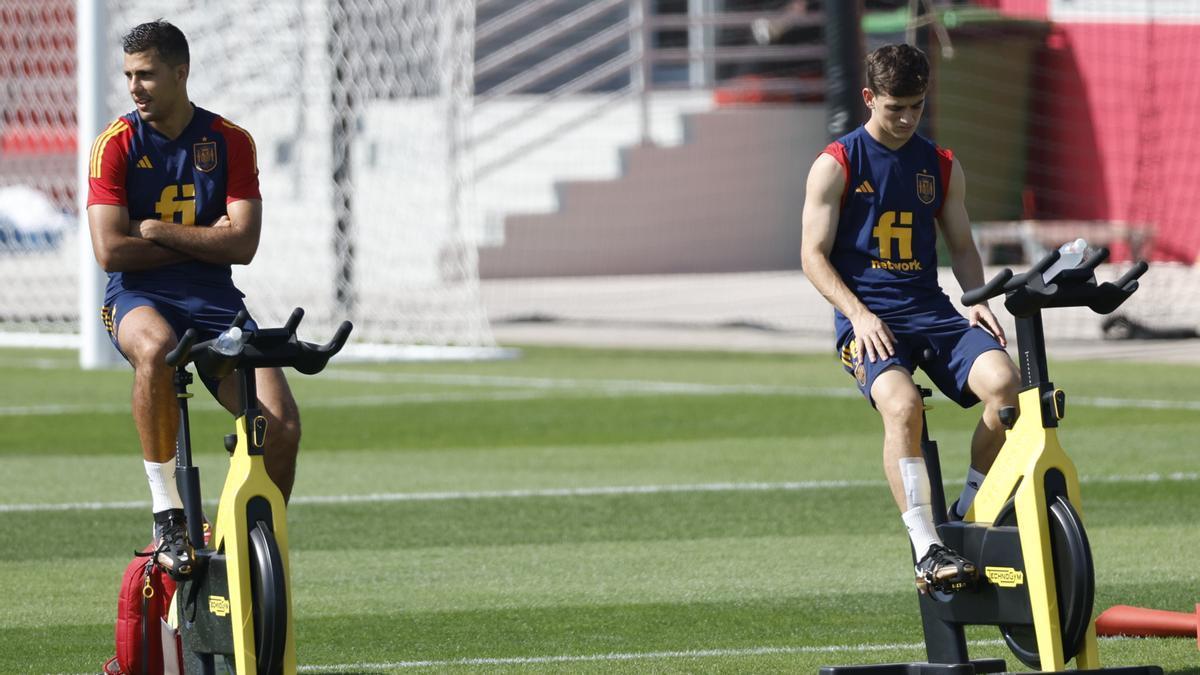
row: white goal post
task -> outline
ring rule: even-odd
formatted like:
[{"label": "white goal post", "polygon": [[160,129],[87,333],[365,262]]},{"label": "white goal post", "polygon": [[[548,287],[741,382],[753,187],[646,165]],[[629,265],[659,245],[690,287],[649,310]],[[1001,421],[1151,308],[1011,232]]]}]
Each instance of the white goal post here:
[{"label": "white goal post", "polygon": [[[260,325],[280,325],[297,305],[306,309],[301,338],[326,340],[341,320],[352,319],[356,328],[347,352],[383,358],[491,357],[498,354],[479,294],[471,166],[464,148],[472,105],[474,4],[471,0],[265,0],[249,3],[172,0],[66,0],[76,8],[78,64],[78,154],[87,155],[92,139],[114,118],[132,108],[122,77],[121,36],[136,24],[162,17],[180,27],[188,38],[192,58],[188,86],[191,101],[247,129],[255,139],[264,207],[262,240],[252,265],[234,267],[235,279]],[[98,317],[103,283],[90,248],[84,217],[77,227],[62,227],[53,240],[0,244],[0,288],[22,273],[45,276],[37,282],[52,298],[0,291],[0,342],[13,342],[12,334],[33,335],[33,344],[49,344],[51,335],[81,334],[81,361],[86,368],[104,364],[113,354]],[[39,0],[19,0],[37,24]],[[75,195],[81,217],[87,181],[83,178]],[[19,178],[0,172],[0,188],[16,185]]]}]

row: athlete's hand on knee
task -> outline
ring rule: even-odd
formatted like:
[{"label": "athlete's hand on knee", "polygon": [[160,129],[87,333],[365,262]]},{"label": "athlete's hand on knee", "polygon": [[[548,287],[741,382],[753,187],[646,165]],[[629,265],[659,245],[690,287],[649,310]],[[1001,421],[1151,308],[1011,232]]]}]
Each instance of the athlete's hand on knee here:
[{"label": "athlete's hand on knee", "polygon": [[860,354],[864,354],[872,363],[893,356],[894,352],[895,336],[887,325],[873,313],[867,313],[856,320],[852,320],[854,334],[858,343]]},{"label": "athlete's hand on knee", "polygon": [[1007,343],[1003,327],[990,309],[984,302],[970,307],[968,317],[969,321],[972,326],[982,325],[983,328],[995,336],[1001,346],[1006,347]]}]

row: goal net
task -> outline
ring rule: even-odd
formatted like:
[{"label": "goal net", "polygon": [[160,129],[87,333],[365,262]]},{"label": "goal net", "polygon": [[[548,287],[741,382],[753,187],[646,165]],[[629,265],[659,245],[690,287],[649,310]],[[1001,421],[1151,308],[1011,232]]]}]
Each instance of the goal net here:
[{"label": "goal net", "polygon": [[[301,334],[315,339],[329,335],[343,318],[355,322],[354,346],[376,345],[385,353],[445,354],[495,346],[479,295],[472,207],[472,176],[463,145],[472,103],[474,7],[470,0],[268,0],[246,4],[161,0],[106,0],[103,40],[111,60],[103,66],[106,122],[132,109],[122,75],[121,36],[136,24],[164,17],[187,35],[192,56],[188,88],[190,100],[248,130],[256,142],[264,214],[260,247],[251,266],[234,266],[235,281],[246,294],[249,308],[261,325],[280,325],[297,305],[307,310]],[[74,333],[94,316],[78,316],[76,233],[69,223],[0,235],[0,330],[45,333]],[[22,57],[31,65],[4,73],[28,96],[0,100],[6,119],[14,115],[70,136],[74,134],[73,2],[15,2],[26,20],[15,27],[42,51]],[[49,209],[74,217],[74,155],[48,162],[44,147],[28,155],[43,172],[11,170],[6,157],[0,185],[21,185],[46,195]],[[59,38],[37,36],[44,24],[53,24]],[[69,64],[49,73],[41,61]],[[44,96],[49,83],[55,96]],[[11,59],[19,50],[3,51]]]}]

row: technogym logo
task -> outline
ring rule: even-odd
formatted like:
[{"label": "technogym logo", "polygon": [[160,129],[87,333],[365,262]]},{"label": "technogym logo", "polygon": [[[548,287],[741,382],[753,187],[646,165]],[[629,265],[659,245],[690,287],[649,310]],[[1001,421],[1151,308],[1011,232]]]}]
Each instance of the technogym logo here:
[{"label": "technogym logo", "polygon": [[230,611],[230,603],[225,597],[219,596],[209,596],[209,610],[212,614],[223,617],[228,615]]},{"label": "technogym logo", "polygon": [[997,567],[987,566],[985,569],[985,575],[989,581],[995,585],[1005,588],[1014,588],[1024,583],[1024,576],[1023,572],[1011,567]]}]

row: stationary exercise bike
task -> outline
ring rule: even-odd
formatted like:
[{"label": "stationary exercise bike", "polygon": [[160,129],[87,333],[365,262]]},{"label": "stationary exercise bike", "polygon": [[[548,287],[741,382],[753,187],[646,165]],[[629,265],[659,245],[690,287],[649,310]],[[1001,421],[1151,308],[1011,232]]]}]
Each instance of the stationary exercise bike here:
[{"label": "stationary exercise bike", "polygon": [[[346,342],[353,325],[343,321],[330,342],[322,346],[297,340],[296,330],[304,311],[297,307],[283,328],[243,330],[248,315],[240,311],[230,328],[218,338],[196,343],[196,333],[189,328],[165,361],[176,369],[174,383],[181,416],[177,445],[177,477],[188,523],[188,535],[196,549],[196,569],[189,578],[178,584],[169,615],[181,634],[186,675],[212,675],[223,660],[225,669],[243,675],[250,673],[271,674],[297,672],[292,614],[285,505],[282,495],[265,470],[263,449],[268,423],[257,403],[255,368],[289,366],[304,374],[319,373]],[[194,379],[185,366],[192,361],[202,375],[220,379],[232,373],[237,377],[241,415],[235,420],[235,431],[223,440],[231,459],[212,534],[208,540],[200,493],[199,470],[192,464],[187,387]]]},{"label": "stationary exercise bike", "polygon": [[[1150,675],[1162,674],[1157,666],[1100,669],[1093,617],[1094,573],[1091,551],[1080,514],[1080,489],[1075,467],[1058,442],[1056,429],[1065,412],[1066,395],[1049,381],[1041,309],[1083,305],[1102,315],[1112,312],[1138,289],[1137,279],[1148,269],[1146,263],[1139,262],[1115,283],[1097,283],[1093,272],[1110,254],[1101,247],[1073,268],[1061,270],[1047,283],[1043,276],[1060,258],[1055,250],[1022,275],[1006,269],[984,285],[962,295],[963,305],[974,305],[1004,293],[1006,309],[1015,317],[1022,385],[1017,408],[1002,408],[999,419],[1008,429],[1004,444],[963,521],[948,521],[937,445],[923,427],[921,446],[930,480],[933,511],[938,532],[945,544],[976,564],[980,575],[974,585],[951,594],[933,589],[918,595],[928,663],[822,667],[822,675],[855,673],[940,674],[965,675],[1006,671],[1004,659],[969,659],[963,627],[967,625],[996,625],[1013,654],[1029,668],[1060,672],[1073,657],[1079,670]],[[923,399],[931,395],[929,389],[919,388]]]}]

